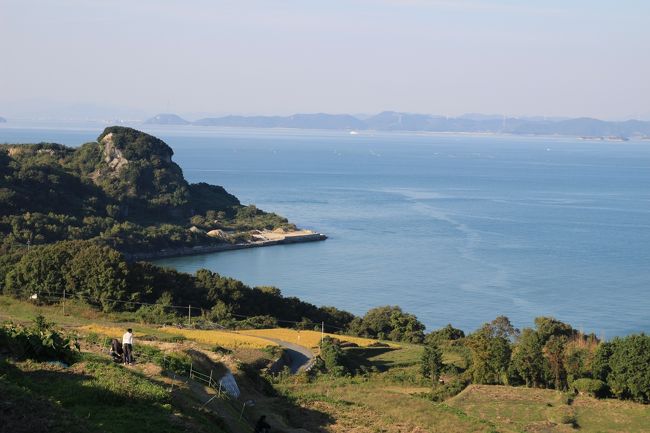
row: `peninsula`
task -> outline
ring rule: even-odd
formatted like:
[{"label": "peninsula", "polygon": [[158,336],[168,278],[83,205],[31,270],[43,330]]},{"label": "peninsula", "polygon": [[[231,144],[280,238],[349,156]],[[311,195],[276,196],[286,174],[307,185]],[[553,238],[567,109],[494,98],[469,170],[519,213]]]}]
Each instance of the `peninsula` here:
[{"label": "peninsula", "polygon": [[114,126],[105,129],[96,141],[74,148],[52,143],[0,145],[0,170],[4,175],[0,185],[0,238],[5,252],[27,245],[36,245],[68,240],[88,240],[116,249],[130,259],[166,257],[299,242],[326,240],[326,235],[299,229],[284,217],[263,211],[252,205],[246,206],[222,187],[203,183],[190,184],[184,177],[181,168],[172,161],[173,150],[160,139],[131,128]]}]

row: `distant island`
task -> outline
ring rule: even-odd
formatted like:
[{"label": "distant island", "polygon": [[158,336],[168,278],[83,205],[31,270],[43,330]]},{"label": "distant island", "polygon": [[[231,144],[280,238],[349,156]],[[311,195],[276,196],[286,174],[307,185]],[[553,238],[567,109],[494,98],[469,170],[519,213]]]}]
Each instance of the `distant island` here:
[{"label": "distant island", "polygon": [[1,117],[0,118],[0,123],[6,123],[7,121],[5,118]]},{"label": "distant island", "polygon": [[191,122],[173,114],[160,114],[146,121],[145,124],[174,125],[189,124],[199,126],[266,128],[286,128],[361,131],[401,131],[453,133],[480,133],[528,135],[557,135],[581,137],[588,139],[606,139],[619,140],[631,137],[650,137],[650,122],[637,120],[617,121],[605,121],[587,117],[566,119],[560,118],[524,117],[520,118],[495,115],[469,114],[457,117],[452,117],[387,111],[366,118],[362,118],[347,114],[328,114],[324,113],[306,114],[296,114],[289,116],[229,116],[204,118]]},{"label": "distant island", "polygon": [[170,125],[184,125],[192,123],[188,121],[175,114],[165,113],[161,113],[145,121],[144,124]]},{"label": "distant island", "polygon": [[68,240],[89,240],[115,249],[132,259],[163,257],[326,239],[324,235],[304,230],[300,231],[284,217],[258,209],[253,205],[245,206],[223,188],[205,183],[190,184],[186,181],[180,167],[172,161],[173,150],[160,139],[131,128],[114,126],[105,129],[95,142],[86,143],[76,149],[53,143],[22,145],[0,144],[0,204],[0,242],[6,253],[19,246],[45,244]]}]

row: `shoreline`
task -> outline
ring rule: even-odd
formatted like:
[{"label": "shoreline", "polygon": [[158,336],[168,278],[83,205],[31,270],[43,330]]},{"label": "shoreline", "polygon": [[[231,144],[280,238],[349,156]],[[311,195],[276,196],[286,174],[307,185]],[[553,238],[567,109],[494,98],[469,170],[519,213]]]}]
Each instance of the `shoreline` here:
[{"label": "shoreline", "polygon": [[164,249],[153,252],[127,253],[123,253],[124,257],[129,261],[153,260],[176,257],[205,254],[243,249],[300,243],[324,241],[328,238],[324,233],[312,233],[288,236],[278,239],[273,239],[259,240],[243,243],[227,244],[205,245],[199,245],[191,247],[183,247],[171,249]]}]

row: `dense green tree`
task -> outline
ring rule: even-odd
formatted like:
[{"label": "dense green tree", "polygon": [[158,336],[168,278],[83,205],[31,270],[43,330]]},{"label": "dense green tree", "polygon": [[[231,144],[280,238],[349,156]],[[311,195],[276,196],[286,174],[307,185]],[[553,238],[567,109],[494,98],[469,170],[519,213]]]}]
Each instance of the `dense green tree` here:
[{"label": "dense green tree", "polygon": [[465,333],[460,329],[454,328],[451,324],[447,324],[445,327],[435,330],[426,335],[425,340],[427,343],[431,342],[435,342],[439,344],[450,341],[454,341],[465,337]]},{"label": "dense green tree", "polygon": [[608,363],[611,370],[607,376],[607,382],[613,394],[620,398],[627,398],[641,402],[646,402],[650,401],[650,336],[643,334],[638,335],[632,335],[622,338],[617,338],[612,341],[612,352]]},{"label": "dense green tree", "polygon": [[401,308],[397,306],[385,306],[374,308],[368,311],[363,318],[357,319],[350,323],[350,331],[357,335],[375,338],[416,343],[421,343],[424,339],[424,326],[414,315],[403,312]]},{"label": "dense green tree", "polygon": [[565,361],[565,349],[567,342],[567,337],[564,335],[551,335],[544,347],[543,352],[548,362],[554,383],[554,388],[558,390],[564,390],[566,387],[566,373],[564,361]]},{"label": "dense green tree", "polygon": [[513,341],[519,336],[520,331],[514,327],[508,317],[501,315],[496,318],[488,324],[492,334],[495,337],[500,337],[508,340]]},{"label": "dense green tree", "polygon": [[65,278],[69,292],[90,302],[101,305],[104,311],[110,311],[114,309],[118,302],[126,299],[128,267],[121,254],[112,249],[94,244],[84,244],[83,248],[76,248],[69,261]]},{"label": "dense green tree", "polygon": [[592,371],[593,377],[602,381],[606,382],[611,369],[609,362],[614,350],[615,346],[613,342],[602,342],[598,347],[594,355],[594,358],[592,364]]},{"label": "dense green tree", "polygon": [[219,323],[230,323],[233,319],[232,313],[233,309],[231,306],[220,300],[218,300],[210,310],[208,316],[208,320]]},{"label": "dense green tree", "polygon": [[526,386],[533,387],[539,387],[546,383],[546,372],[547,370],[546,361],[543,355],[544,344],[539,334],[534,330],[530,328],[524,328],[518,340],[518,343],[514,349],[512,356],[512,362],[513,368],[525,382]]},{"label": "dense green tree", "polygon": [[345,355],[340,345],[340,341],[327,336],[321,341],[320,357],[323,361],[326,370],[335,375],[342,375],[348,372]]},{"label": "dense green tree", "polygon": [[48,246],[34,247],[20,258],[17,264],[7,273],[4,292],[10,294],[26,298],[34,294],[42,298],[52,296],[60,296],[67,285],[66,277],[68,270],[68,265],[71,259],[71,254],[64,246],[56,244]]},{"label": "dense green tree", "polygon": [[472,364],[470,368],[474,383],[491,384],[507,383],[507,374],[509,367],[511,352],[510,342],[504,337],[496,334],[490,324],[486,324],[482,327],[468,336],[465,341],[466,346],[471,350],[472,358]]},{"label": "dense green tree", "polygon": [[421,373],[425,378],[429,378],[433,388],[437,383],[442,371],[443,365],[442,351],[436,342],[431,341],[426,344],[422,355],[420,369]]},{"label": "dense green tree", "polygon": [[590,335],[577,335],[568,341],[565,347],[564,354],[564,368],[566,372],[566,379],[569,384],[575,380],[581,378],[591,378],[596,353],[600,344],[599,340],[592,334]]},{"label": "dense green tree", "polygon": [[571,326],[552,317],[537,317],[534,321],[538,335],[545,344],[552,335],[571,337],[575,335],[576,331]]}]

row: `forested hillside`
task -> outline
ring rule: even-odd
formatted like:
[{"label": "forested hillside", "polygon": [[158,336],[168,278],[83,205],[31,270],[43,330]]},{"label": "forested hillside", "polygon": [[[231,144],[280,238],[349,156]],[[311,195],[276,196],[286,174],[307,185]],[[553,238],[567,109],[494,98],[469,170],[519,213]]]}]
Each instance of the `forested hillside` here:
[{"label": "forested hillside", "polygon": [[[222,187],[203,183],[191,184],[184,179],[181,168],[172,161],[173,150],[160,139],[130,128],[109,127],[94,141],[76,148],[50,143],[23,145],[0,144],[0,233],[4,252],[23,244],[35,245],[65,240],[93,240],[125,252],[151,251],[163,248],[235,242],[245,239],[250,229],[294,228],[286,219],[271,213],[266,213],[252,206],[244,206]],[[209,230],[220,230],[218,237],[207,236]]]}]

